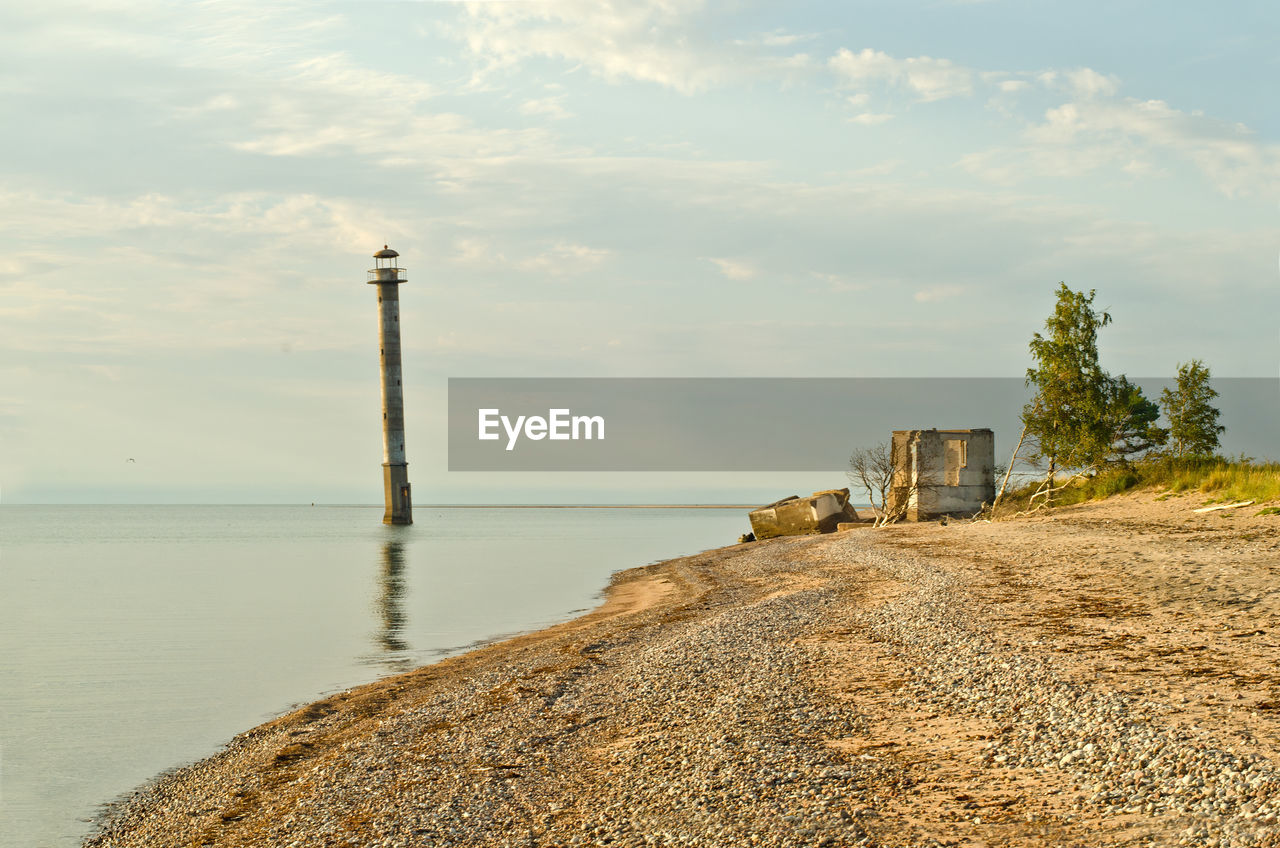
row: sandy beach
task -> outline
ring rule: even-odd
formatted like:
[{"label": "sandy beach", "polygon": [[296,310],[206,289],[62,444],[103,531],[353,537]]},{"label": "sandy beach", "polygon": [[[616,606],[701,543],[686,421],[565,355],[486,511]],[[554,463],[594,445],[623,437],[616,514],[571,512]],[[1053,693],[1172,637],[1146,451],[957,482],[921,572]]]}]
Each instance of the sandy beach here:
[{"label": "sandy beach", "polygon": [[1160,498],[1148,492],[1007,522],[910,525],[736,545],[617,574],[601,607],[580,618],[322,700],[238,736],[218,755],[162,777],[115,807],[90,846],[359,846],[762,845],[921,846],[1280,846],[1280,515],[1258,515],[1258,507],[1199,514],[1200,494]]}]

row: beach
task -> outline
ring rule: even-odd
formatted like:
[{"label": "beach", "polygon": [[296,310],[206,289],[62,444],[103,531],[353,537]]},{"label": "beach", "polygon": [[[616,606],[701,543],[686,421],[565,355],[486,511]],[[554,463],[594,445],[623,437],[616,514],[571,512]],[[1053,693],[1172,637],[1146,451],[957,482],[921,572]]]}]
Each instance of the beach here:
[{"label": "beach", "polygon": [[966,845],[1280,845],[1280,645],[1280,517],[1249,508],[1199,514],[1200,495],[1158,498],[1148,492],[1005,522],[907,525],[736,545],[616,574],[601,606],[582,617],[332,696],[237,736],[218,755],[161,777],[115,807],[88,845],[336,846],[495,845]]}]

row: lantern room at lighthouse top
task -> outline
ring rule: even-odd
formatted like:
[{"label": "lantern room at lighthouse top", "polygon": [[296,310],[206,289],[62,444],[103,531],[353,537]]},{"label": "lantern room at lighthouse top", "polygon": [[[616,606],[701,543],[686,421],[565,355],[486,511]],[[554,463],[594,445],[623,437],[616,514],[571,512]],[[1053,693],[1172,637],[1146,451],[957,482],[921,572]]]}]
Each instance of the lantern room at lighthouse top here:
[{"label": "lantern room at lighthouse top", "polygon": [[375,261],[375,268],[368,271],[368,282],[372,284],[385,283],[401,283],[407,281],[406,269],[398,266],[398,252],[384,244],[384,248],[373,254]]}]

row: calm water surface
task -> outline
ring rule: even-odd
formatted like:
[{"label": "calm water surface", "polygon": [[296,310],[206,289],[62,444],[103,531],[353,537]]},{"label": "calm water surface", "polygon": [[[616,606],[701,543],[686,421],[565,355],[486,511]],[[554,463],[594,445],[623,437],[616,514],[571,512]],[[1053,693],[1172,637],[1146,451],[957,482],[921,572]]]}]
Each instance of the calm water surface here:
[{"label": "calm water surface", "polygon": [[318,696],[438,659],[481,640],[546,626],[592,606],[613,571],[734,542],[748,527],[741,510],[415,510],[416,525],[399,529],[380,525],[380,507],[4,506],[0,508],[0,847],[78,846],[99,806],[166,769],[206,756],[235,734]]}]

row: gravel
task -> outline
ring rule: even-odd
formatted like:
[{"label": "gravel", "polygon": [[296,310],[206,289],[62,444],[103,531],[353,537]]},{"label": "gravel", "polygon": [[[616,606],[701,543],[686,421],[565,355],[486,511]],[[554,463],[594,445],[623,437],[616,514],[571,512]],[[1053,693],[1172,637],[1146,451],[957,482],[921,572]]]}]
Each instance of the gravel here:
[{"label": "gravel", "polygon": [[1019,650],[993,641],[956,578],[927,561],[902,555],[860,550],[844,552],[917,589],[903,598],[856,616],[870,631],[913,661],[915,672],[899,703],[905,707],[922,707],[990,718],[1000,724],[1000,737],[986,745],[982,762],[994,768],[1027,768],[1054,773],[1075,788],[1075,808],[1184,820],[1175,844],[1191,846],[1255,846],[1274,844],[1280,836],[1280,775],[1270,762],[1256,755],[1237,755],[1204,733],[1195,734],[1168,727],[1169,705],[1140,700],[1058,677],[1050,657],[1030,646]]}]

